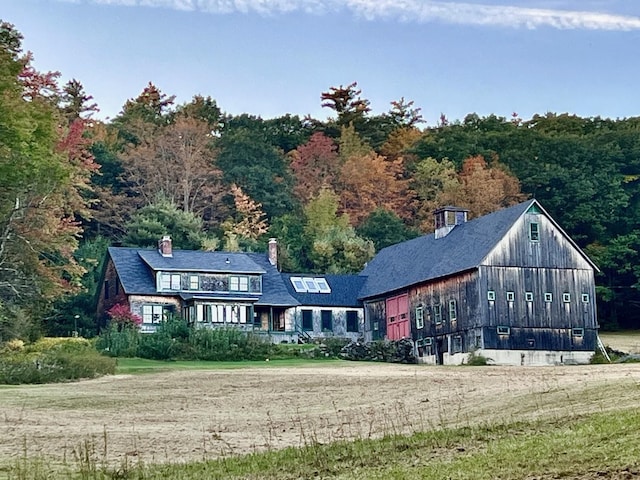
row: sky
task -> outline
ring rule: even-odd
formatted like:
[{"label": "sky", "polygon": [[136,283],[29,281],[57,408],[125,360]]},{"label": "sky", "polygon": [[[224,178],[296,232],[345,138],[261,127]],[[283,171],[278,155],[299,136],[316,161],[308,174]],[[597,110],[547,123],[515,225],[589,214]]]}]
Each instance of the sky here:
[{"label": "sky", "polygon": [[330,109],[321,107],[320,93],[355,82],[376,115],[389,111],[391,102],[403,98],[420,108],[427,127],[436,125],[442,113],[451,121],[462,120],[468,113],[509,117],[514,113],[526,120],[535,114],[568,113],[585,117],[626,118],[640,115],[640,0],[353,0],[0,0],[0,19],[12,23],[24,35],[23,50],[33,52],[35,67],[41,71],[59,71],[62,83],[76,78],[101,109],[95,117],[106,120],[116,117],[128,99],[136,98],[150,81],[167,95],[175,95],[177,104],[187,103],[196,95],[210,96],[226,114],[249,113],[266,119],[291,114],[324,120],[335,115]]}]

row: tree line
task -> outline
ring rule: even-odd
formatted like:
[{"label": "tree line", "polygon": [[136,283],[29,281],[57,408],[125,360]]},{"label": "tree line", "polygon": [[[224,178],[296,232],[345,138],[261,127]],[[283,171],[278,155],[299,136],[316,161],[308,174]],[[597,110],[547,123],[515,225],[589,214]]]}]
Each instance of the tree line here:
[{"label": "tree line", "polygon": [[22,51],[22,36],[13,25],[0,21],[0,340],[93,328],[94,301],[107,245],[152,247],[163,234],[171,233],[176,248],[265,251],[268,237],[278,237],[283,270],[301,272],[357,272],[380,248],[433,231],[432,211],[439,206],[452,204],[470,209],[471,219],[534,196],[599,266],[597,285],[600,324],[606,327],[640,327],[639,197],[640,117],[615,119],[548,113],[525,120],[514,114],[509,118],[471,114],[452,122],[442,115],[433,126],[425,122],[418,107],[403,98],[391,102],[387,113],[374,115],[356,83],[330,88],[319,97],[330,116],[325,120],[289,115],[268,119],[252,114],[227,115],[210,96],[197,95],[182,105],[151,82],[139,94],[126,102],[117,117],[105,123],[91,118],[99,108],[77,79],[60,86],[58,72],[36,72],[31,54]]}]

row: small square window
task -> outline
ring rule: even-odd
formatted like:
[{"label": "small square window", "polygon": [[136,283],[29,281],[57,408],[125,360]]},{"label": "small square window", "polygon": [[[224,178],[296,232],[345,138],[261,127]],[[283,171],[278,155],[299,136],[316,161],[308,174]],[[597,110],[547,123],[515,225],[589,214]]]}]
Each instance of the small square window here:
[{"label": "small square window", "polygon": [[565,303],[569,303],[571,301],[571,297],[570,293],[563,293],[563,302]]},{"label": "small square window", "polygon": [[198,275],[191,275],[189,278],[189,289],[192,290],[198,290],[199,288],[199,279]]},{"label": "small square window", "polygon": [[495,291],[491,290],[490,289],[487,293],[487,297],[488,301],[495,301],[496,295],[495,296]]},{"label": "small square window", "polygon": [[379,322],[375,321],[374,323],[373,321],[373,329],[374,331],[378,331],[379,329]]},{"label": "small square window", "polygon": [[417,307],[416,310],[416,328],[421,330],[424,326],[424,321],[423,308],[421,307]]},{"label": "small square window", "polygon": [[590,298],[589,294],[583,293],[581,297],[582,297],[582,302],[584,303],[588,303],[590,302]]},{"label": "small square window", "polygon": [[423,340],[423,344],[424,346],[428,346],[432,345],[432,338],[427,338]]},{"label": "small square window", "polygon": [[544,301],[548,303],[550,303],[553,301],[553,297],[552,293],[546,292],[544,295]]},{"label": "small square window", "polygon": [[515,297],[515,293],[511,291],[510,291],[506,293],[506,297],[507,301],[512,302],[514,301]]},{"label": "small square window", "polygon": [[525,292],[525,300],[528,302],[533,302],[534,296],[533,297],[533,292]]},{"label": "small square window", "polygon": [[509,335],[510,333],[510,327],[506,326],[498,326],[497,329],[497,334],[500,335]]},{"label": "small square window", "polygon": [[572,331],[572,335],[576,337],[583,337],[584,335],[584,328],[573,328]]}]

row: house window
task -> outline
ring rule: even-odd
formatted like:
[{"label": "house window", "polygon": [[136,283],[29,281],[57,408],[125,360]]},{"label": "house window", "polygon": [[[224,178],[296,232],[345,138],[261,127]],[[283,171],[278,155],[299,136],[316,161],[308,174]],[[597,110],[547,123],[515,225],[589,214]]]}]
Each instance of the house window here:
[{"label": "house window", "polygon": [[248,292],[249,286],[248,277],[244,276],[230,276],[229,281],[229,291],[235,291]]},{"label": "house window", "polygon": [[572,335],[576,337],[583,337],[584,335],[584,328],[573,328],[572,331]]},{"label": "house window", "polygon": [[529,235],[530,241],[534,242],[538,242],[540,238],[539,231],[539,224],[535,222],[533,222],[529,224]]},{"label": "house window", "polygon": [[313,331],[313,314],[312,310],[302,310],[302,327],[303,331]]},{"label": "house window", "polygon": [[424,315],[423,308],[421,307],[417,307],[415,311],[416,315],[416,328],[421,330],[424,326]]},{"label": "house window", "polygon": [[495,291],[491,290],[487,291],[487,300],[490,301],[495,301],[496,296]]},{"label": "house window", "polygon": [[355,311],[347,311],[346,314],[346,322],[347,332],[358,332],[358,313]]},{"label": "house window", "polygon": [[510,334],[510,327],[506,326],[498,326],[497,329],[497,334],[501,336],[506,336]]},{"label": "house window", "polygon": [[180,274],[171,274],[165,273],[161,275],[161,290],[181,290],[181,278]]},{"label": "house window", "polygon": [[332,311],[330,310],[322,310],[321,313],[321,330],[324,331],[332,331],[333,329],[333,324]]},{"label": "house window", "polygon": [[533,292],[525,292],[525,298],[526,302],[533,302],[534,296],[533,297]]},{"label": "house window", "polygon": [[563,293],[563,302],[565,303],[569,303],[571,301],[571,297],[570,293],[565,293],[567,292]]},{"label": "house window", "polygon": [[164,317],[164,307],[161,305],[143,305],[142,310],[142,318],[144,324],[157,324],[163,321]]},{"label": "house window", "polygon": [[590,298],[589,294],[583,293],[581,297],[582,297],[582,302],[584,303],[588,303],[590,302]]},{"label": "house window", "polygon": [[547,291],[544,295],[544,300],[546,303],[550,303],[553,301],[553,297],[552,293],[548,292]]},{"label": "house window", "polygon": [[192,290],[199,290],[199,276],[197,275],[190,275],[189,278],[189,289]]},{"label": "house window", "polygon": [[433,312],[435,324],[437,325],[442,323],[441,306],[439,305],[434,305],[433,308]]},{"label": "house window", "polygon": [[450,300],[449,303],[449,315],[450,321],[455,321],[457,318],[457,307],[456,300]]},{"label": "house window", "polygon": [[515,294],[513,291],[510,291],[506,292],[506,298],[508,302],[513,302],[515,298]]},{"label": "house window", "polygon": [[463,348],[463,346],[462,337],[458,335],[459,336],[454,336],[452,339],[452,353],[458,353],[462,352]]}]

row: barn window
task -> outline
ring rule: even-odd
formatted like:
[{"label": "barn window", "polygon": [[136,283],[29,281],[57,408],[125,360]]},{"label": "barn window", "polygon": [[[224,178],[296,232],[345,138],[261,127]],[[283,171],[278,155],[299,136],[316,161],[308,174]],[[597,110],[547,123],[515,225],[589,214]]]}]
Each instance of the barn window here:
[{"label": "barn window", "polygon": [[346,322],[347,332],[358,332],[358,313],[355,311],[347,311],[346,314]]},{"label": "barn window", "polygon": [[552,293],[548,292],[547,291],[544,295],[544,301],[548,303],[550,303],[553,301],[553,297]]},{"label": "barn window", "polygon": [[463,348],[462,336],[454,336],[452,339],[452,353],[458,353],[462,352]]},{"label": "barn window", "polygon": [[525,300],[528,302],[533,302],[534,297],[533,296],[533,292],[525,292]]},{"label": "barn window", "polygon": [[419,306],[421,307],[416,307],[415,314],[416,312],[416,328],[421,330],[424,326],[424,316],[423,307]]},{"label": "barn window", "polygon": [[506,297],[507,301],[512,302],[513,302],[515,298],[515,294],[513,291],[509,291],[507,292],[506,293]]},{"label": "barn window", "polygon": [[380,322],[377,321],[373,322],[373,329],[374,331],[378,331],[379,329],[379,323]]},{"label": "barn window", "polygon": [[312,331],[313,329],[313,319],[312,310],[302,310],[302,327],[303,331]]},{"label": "barn window", "polygon": [[497,334],[500,335],[509,335],[510,333],[510,327],[506,326],[498,326],[497,329]]},{"label": "barn window", "polygon": [[584,335],[584,328],[573,328],[572,331],[572,335],[576,337],[583,337]]},{"label": "barn window", "polygon": [[495,291],[491,290],[490,289],[487,293],[487,297],[488,301],[495,301],[496,296]]},{"label": "barn window", "polygon": [[192,290],[199,290],[199,276],[197,275],[190,275],[189,278],[189,289]]},{"label": "barn window", "polygon": [[330,310],[322,310],[321,313],[321,327],[322,331],[332,331],[333,329],[333,320],[332,311]]},{"label": "barn window", "polygon": [[456,300],[450,300],[449,303],[449,315],[450,321],[455,321],[457,318],[457,309]]},{"label": "barn window", "polygon": [[565,293],[567,292],[563,293],[563,302],[565,303],[569,303],[571,301],[571,297],[570,293]]},{"label": "barn window", "polygon": [[582,302],[585,303],[589,303],[590,299],[589,294],[583,293],[582,296]]},{"label": "barn window", "polygon": [[529,237],[532,242],[538,242],[540,238],[539,231],[539,224],[535,222],[533,222],[529,224]]},{"label": "barn window", "polygon": [[422,345],[424,346],[428,346],[432,345],[432,338],[426,338],[422,340]]},{"label": "barn window", "polygon": [[434,304],[433,309],[434,320],[436,324],[437,325],[442,323],[441,306],[439,305],[435,305]]}]

